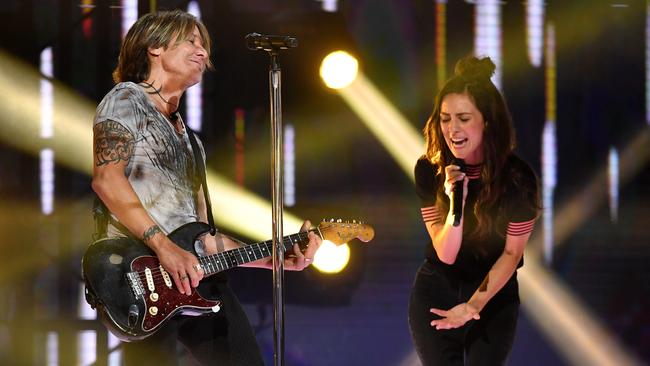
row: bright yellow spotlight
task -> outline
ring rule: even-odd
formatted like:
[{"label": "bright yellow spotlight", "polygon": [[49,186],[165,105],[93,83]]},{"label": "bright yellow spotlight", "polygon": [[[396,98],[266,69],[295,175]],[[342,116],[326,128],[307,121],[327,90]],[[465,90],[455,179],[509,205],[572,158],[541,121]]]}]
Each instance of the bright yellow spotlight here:
[{"label": "bright yellow spotlight", "polygon": [[350,54],[344,51],[335,51],[326,56],[321,63],[320,72],[320,76],[328,87],[334,89],[339,89],[344,88],[352,83],[356,78],[358,71],[358,61]]},{"label": "bright yellow spotlight", "polygon": [[320,271],[326,273],[337,273],[347,266],[350,256],[350,248],[346,243],[338,246],[327,240],[324,240],[315,255],[313,265]]}]

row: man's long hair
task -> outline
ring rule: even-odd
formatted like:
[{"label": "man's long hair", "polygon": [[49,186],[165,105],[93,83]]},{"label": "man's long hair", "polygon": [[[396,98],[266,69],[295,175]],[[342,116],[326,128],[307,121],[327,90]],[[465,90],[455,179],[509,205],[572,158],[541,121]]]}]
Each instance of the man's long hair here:
[{"label": "man's long hair", "polygon": [[515,135],[509,111],[503,97],[490,79],[495,69],[494,63],[487,57],[479,59],[475,57],[467,57],[458,61],[455,68],[455,75],[447,81],[436,97],[433,111],[424,128],[424,134],[427,148],[426,155],[428,159],[438,167],[437,175],[438,185],[437,200],[444,212],[450,210],[445,200],[441,199],[444,195],[444,167],[451,164],[454,156],[446,143],[440,123],[441,104],[445,96],[449,94],[467,94],[483,116],[485,125],[482,146],[484,159],[482,164],[481,177],[484,185],[473,209],[477,217],[478,223],[474,233],[484,238],[494,225],[494,218],[487,214],[495,205],[504,187],[504,177],[503,170],[509,156],[515,148]]},{"label": "man's long hair", "polygon": [[129,30],[122,44],[117,66],[113,73],[113,79],[115,83],[129,81],[138,83],[148,79],[150,72],[150,64],[148,53],[150,48],[168,47],[173,38],[177,35],[176,44],[190,38],[196,25],[202,38],[203,45],[208,55],[207,68],[211,68],[210,53],[210,47],[211,43],[208,31],[204,25],[191,14],[178,10],[164,11],[147,14],[137,20]]}]

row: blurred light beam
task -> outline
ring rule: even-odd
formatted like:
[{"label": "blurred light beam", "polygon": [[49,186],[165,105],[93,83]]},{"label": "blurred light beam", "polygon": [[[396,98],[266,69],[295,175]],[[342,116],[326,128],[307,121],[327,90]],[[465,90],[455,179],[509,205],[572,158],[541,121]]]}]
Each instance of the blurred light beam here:
[{"label": "blurred light beam", "polygon": [[[43,143],[40,137],[40,73],[30,66],[16,59],[7,53],[0,51],[0,97],[3,101],[0,105],[0,115],[2,119],[0,126],[0,139],[10,146],[33,155],[39,156]],[[52,81],[57,102],[53,112],[53,137],[46,142],[54,153],[57,163],[70,169],[88,174],[92,174],[92,122],[96,107],[93,103],[56,81]],[[255,240],[266,240],[271,237],[271,207],[268,201],[235,185],[227,179],[208,169],[207,178],[215,214],[215,220],[219,226],[247,236]],[[293,232],[299,230],[302,220],[285,210],[284,221],[285,230]]]},{"label": "blurred light beam", "polygon": [[410,124],[401,114],[361,72],[349,86],[336,90],[343,99],[385,147],[407,175],[414,181],[413,170],[415,162],[424,152],[424,140],[420,133],[413,128]]},{"label": "blurred light beam", "polygon": [[548,339],[572,365],[610,365],[614,366],[641,365],[642,363],[626,352],[592,312],[553,273],[545,269],[536,255],[526,251],[526,265],[519,271],[518,276],[522,300],[526,313],[530,315],[536,325],[546,334]]}]

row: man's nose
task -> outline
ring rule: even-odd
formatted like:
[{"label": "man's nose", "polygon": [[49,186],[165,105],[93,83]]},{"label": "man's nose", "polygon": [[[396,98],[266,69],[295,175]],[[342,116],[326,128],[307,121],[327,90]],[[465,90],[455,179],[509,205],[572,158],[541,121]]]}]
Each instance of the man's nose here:
[{"label": "man's nose", "polygon": [[197,50],[196,51],[197,55],[198,55],[203,58],[207,58],[207,53],[206,49],[202,46],[197,46]]}]

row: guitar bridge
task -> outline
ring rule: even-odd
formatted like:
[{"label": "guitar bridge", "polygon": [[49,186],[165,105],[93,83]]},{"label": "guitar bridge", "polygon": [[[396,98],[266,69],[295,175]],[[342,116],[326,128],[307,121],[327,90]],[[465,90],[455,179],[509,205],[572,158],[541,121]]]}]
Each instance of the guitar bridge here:
[{"label": "guitar bridge", "polygon": [[144,295],[145,291],[142,283],[137,273],[138,272],[130,272],[126,274],[127,282],[128,282],[131,289],[136,297],[139,297]]}]

